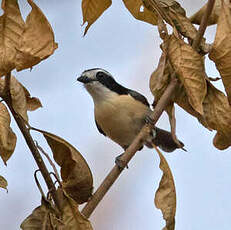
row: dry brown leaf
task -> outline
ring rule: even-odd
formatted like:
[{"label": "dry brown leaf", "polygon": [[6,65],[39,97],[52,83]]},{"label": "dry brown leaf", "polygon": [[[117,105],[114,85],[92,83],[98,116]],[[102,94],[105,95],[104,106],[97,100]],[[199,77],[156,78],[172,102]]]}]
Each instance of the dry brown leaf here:
[{"label": "dry brown leaf", "polygon": [[93,229],[90,223],[86,218],[82,216],[78,209],[78,205],[70,198],[64,195],[61,189],[59,188],[57,192],[58,192],[61,203],[62,213],[62,215],[59,220],[54,214],[53,210],[49,207],[49,204],[45,201],[42,200],[42,204],[38,207],[33,210],[32,214],[27,217],[22,223],[20,227],[21,227],[22,230],[51,230],[55,229],[60,230],[93,230]]},{"label": "dry brown leaf", "polygon": [[51,211],[46,205],[45,202],[42,202],[42,204],[33,210],[32,214],[31,214],[21,223],[20,228],[23,230],[45,230],[62,229],[56,227],[60,227],[62,224],[58,222],[54,215]]},{"label": "dry brown leaf", "polygon": [[[156,70],[152,73],[149,84],[150,88],[151,91],[155,98],[155,100],[153,104],[155,106],[164,92],[168,85],[170,81],[170,77],[171,73],[170,70],[169,65],[165,63],[164,74],[163,73],[163,65],[165,61],[163,56],[159,59],[159,64]],[[174,102],[176,103],[187,112],[198,119],[200,123],[206,127],[206,128],[210,129],[207,124],[204,118],[197,112],[193,109],[188,100],[184,87],[180,84],[179,84],[175,91],[175,92],[172,98],[172,103]],[[170,109],[171,105],[169,108],[166,109]]]},{"label": "dry brown leaf", "polygon": [[0,174],[0,188],[3,188],[7,190],[8,183],[6,179],[2,176]]},{"label": "dry brown leaf", "polygon": [[17,49],[19,45],[19,41],[24,28],[24,22],[21,16],[17,0],[2,0],[2,9],[4,10],[4,14],[0,17],[0,76],[4,75],[11,71],[11,70],[15,68],[15,63],[16,49]]},{"label": "dry brown leaf", "polygon": [[172,102],[166,107],[165,111],[167,112],[169,119],[170,126],[171,128],[171,132],[172,138],[179,148],[181,148],[185,151],[188,151],[182,147],[184,147],[184,144],[178,140],[177,136],[176,135],[176,123],[175,110],[174,103]]},{"label": "dry brown leaf", "polygon": [[62,221],[63,221],[65,228],[64,226],[63,230],[93,230],[93,229],[90,222],[79,212],[77,204],[72,199],[67,196],[64,196],[63,209],[63,217]]},{"label": "dry brown leaf", "polygon": [[53,153],[54,159],[61,168],[61,175],[63,182],[63,187],[69,196],[75,200],[79,204],[86,202],[92,194],[93,184],[93,180],[91,172],[89,167],[87,163],[80,153],[70,144],[63,139],[55,135],[39,129],[33,129],[42,133],[46,139]]},{"label": "dry brown leaf", "polygon": [[215,147],[221,150],[228,148],[231,144],[231,108],[229,105],[227,97],[220,91],[213,86],[209,81],[208,83],[208,91],[205,99],[203,104],[204,112],[204,116],[210,128],[211,128],[218,131],[213,141]]},{"label": "dry brown leaf", "polygon": [[202,104],[204,100],[206,93],[206,85],[204,65],[203,57],[200,56],[190,45],[186,44],[183,40],[179,39],[172,35],[169,40],[169,46],[168,52],[170,61],[174,68],[180,80],[184,86],[189,102],[192,106],[194,110],[203,115],[203,108]]},{"label": "dry brown leaf", "polygon": [[[172,0],[158,0],[159,3],[162,8],[166,10],[171,10],[177,13],[177,14],[181,14],[182,16],[186,16],[186,12],[185,12],[184,8],[182,8],[180,4],[176,1]],[[166,11],[167,13],[170,11]]]},{"label": "dry brown leaf", "polygon": [[159,166],[163,173],[161,180],[159,184],[159,187],[156,192],[155,197],[155,204],[158,209],[161,209],[164,218],[166,222],[166,226],[165,226],[164,230],[174,230],[175,228],[175,223],[176,203],[176,193],[174,181],[171,171],[168,164],[166,160],[159,150],[158,150],[156,146],[155,148],[157,151],[160,158],[160,164]]},{"label": "dry brown leaf", "polygon": [[228,97],[229,103],[231,106],[231,44],[230,40],[231,36],[231,3],[227,4],[226,5],[223,1],[221,8],[220,15],[218,22],[215,40],[212,46],[211,53],[210,51],[209,58],[214,61],[219,72],[222,78],[223,83]]},{"label": "dry brown leaf", "polygon": [[166,63],[166,54],[163,52],[159,60],[159,61],[158,65],[156,69],[152,74],[150,78],[149,85],[151,91],[155,98],[155,102],[156,104],[164,92],[168,85],[170,81],[170,72]]},{"label": "dry brown leaf", "polygon": [[198,119],[199,122],[205,127],[210,130],[212,129],[208,126],[208,125],[203,116],[193,109],[193,108],[189,102],[188,98],[186,94],[186,92],[183,86],[179,84],[176,90],[173,98],[172,99],[173,101],[187,112]]},{"label": "dry brown leaf", "polygon": [[45,16],[37,5],[31,0],[27,0],[30,5],[32,9],[26,20],[25,30],[24,30],[20,40],[20,45],[17,51],[15,63],[17,71],[19,71],[27,68],[31,68],[38,63],[43,60],[49,57],[54,51],[57,47],[57,43],[54,42],[54,34],[51,26]]},{"label": "dry brown leaf", "polygon": [[135,18],[142,21],[149,23],[153,25],[157,25],[158,23],[158,14],[154,12],[149,11],[143,4],[142,0],[123,0],[124,4],[129,11],[133,16]]},{"label": "dry brown leaf", "polygon": [[[170,16],[177,30],[178,31],[184,36],[188,38],[191,43],[196,38],[198,30],[197,32],[197,30],[187,17],[172,10],[170,11],[169,12],[169,18]],[[203,37],[200,44],[200,48],[203,53],[203,54],[208,53],[210,49],[210,45],[206,44],[204,39]]]},{"label": "dry brown leaf", "polygon": [[[23,87],[17,80],[14,76],[11,75],[10,79],[10,92],[12,101],[12,105],[15,111],[16,112],[20,115],[22,116],[25,121],[28,121],[27,110],[27,105],[26,98]],[[5,80],[6,79],[2,78],[0,80],[0,90],[2,91],[5,87]]]},{"label": "dry brown leaf", "polygon": [[111,0],[82,0],[82,8],[83,20],[83,24],[88,23],[83,34],[86,35],[87,32],[89,28],[103,13],[103,12],[111,6],[112,2]]},{"label": "dry brown leaf", "polygon": [[35,97],[31,97],[31,96],[28,90],[20,83],[24,91],[26,99],[27,107],[27,111],[33,111],[41,107],[42,107],[42,105],[39,99]]},{"label": "dry brown leaf", "polygon": [[11,120],[10,115],[6,107],[3,103],[0,103],[0,155],[5,164],[6,164],[7,160],[10,158],[14,151],[16,144],[16,142],[17,138],[15,134],[12,130],[10,126]]},{"label": "dry brown leaf", "polygon": [[[212,13],[211,14],[208,21],[208,25],[212,25],[217,23],[220,14],[221,6],[221,0],[215,0],[215,2]],[[205,13],[207,6],[207,2],[202,8],[189,18],[192,23],[200,25],[202,17]],[[230,2],[228,1],[230,0],[225,0],[226,3]]]}]

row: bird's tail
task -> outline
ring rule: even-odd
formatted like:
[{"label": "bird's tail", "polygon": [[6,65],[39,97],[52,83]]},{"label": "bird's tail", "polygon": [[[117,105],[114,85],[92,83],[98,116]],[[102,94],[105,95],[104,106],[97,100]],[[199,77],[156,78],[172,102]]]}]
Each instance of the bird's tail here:
[{"label": "bird's tail", "polygon": [[152,131],[152,136],[146,141],[145,145],[150,148],[153,148],[153,144],[161,149],[166,152],[171,152],[178,148],[180,148],[184,150],[184,151],[188,151],[182,147],[184,147],[184,145],[181,141],[177,140],[174,140],[174,139],[171,133],[162,129],[155,127]]}]

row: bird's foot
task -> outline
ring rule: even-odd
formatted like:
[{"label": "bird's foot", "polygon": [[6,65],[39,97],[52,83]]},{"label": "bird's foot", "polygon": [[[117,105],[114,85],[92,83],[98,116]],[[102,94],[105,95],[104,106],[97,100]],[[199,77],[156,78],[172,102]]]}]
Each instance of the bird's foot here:
[{"label": "bird's foot", "polygon": [[154,120],[148,115],[145,117],[145,123],[148,124],[152,124],[150,125],[155,126]]},{"label": "bird's foot", "polygon": [[122,154],[121,154],[115,158],[115,164],[118,166],[119,170],[123,170],[125,168],[129,169],[128,168],[128,166],[121,158],[124,153]]}]

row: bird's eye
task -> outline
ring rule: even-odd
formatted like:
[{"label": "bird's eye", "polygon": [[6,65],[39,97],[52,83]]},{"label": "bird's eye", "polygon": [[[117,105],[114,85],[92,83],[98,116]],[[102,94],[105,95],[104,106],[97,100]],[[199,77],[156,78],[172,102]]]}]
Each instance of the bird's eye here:
[{"label": "bird's eye", "polygon": [[104,77],[104,73],[102,72],[98,72],[96,75],[96,77],[99,81],[101,78],[101,81]]}]

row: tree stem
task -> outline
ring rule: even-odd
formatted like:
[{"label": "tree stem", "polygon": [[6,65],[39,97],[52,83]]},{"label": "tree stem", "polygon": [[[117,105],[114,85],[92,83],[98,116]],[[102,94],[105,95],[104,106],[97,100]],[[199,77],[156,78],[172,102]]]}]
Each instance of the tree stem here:
[{"label": "tree stem", "polygon": [[6,103],[12,114],[29,148],[32,154],[45,181],[49,191],[50,192],[55,204],[60,212],[61,212],[61,208],[59,200],[56,192],[56,188],[51,178],[48,170],[36,146],[31,135],[30,134],[29,130],[26,126],[25,122],[21,116],[15,112],[15,111],[12,105],[12,101],[10,93],[10,81],[11,73],[8,73],[6,77],[5,78],[5,86],[2,97]]},{"label": "tree stem", "polygon": [[203,16],[201,20],[200,26],[196,37],[194,40],[192,45],[193,49],[197,50],[197,48],[198,48],[200,44],[206,29],[208,24],[208,20],[210,15],[212,12],[215,1],[216,0],[208,0],[208,4],[204,15]]}]

